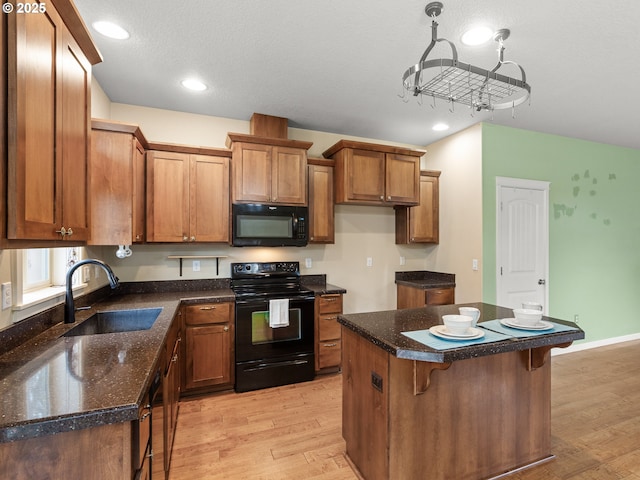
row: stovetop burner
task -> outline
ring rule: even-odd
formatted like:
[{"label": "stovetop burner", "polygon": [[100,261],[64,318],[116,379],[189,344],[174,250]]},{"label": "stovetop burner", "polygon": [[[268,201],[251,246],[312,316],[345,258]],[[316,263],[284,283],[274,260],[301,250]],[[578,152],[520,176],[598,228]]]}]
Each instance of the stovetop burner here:
[{"label": "stovetop burner", "polygon": [[310,291],[301,285],[299,262],[252,262],[248,263],[231,263],[231,287],[238,299],[253,298],[291,297],[308,295]]}]

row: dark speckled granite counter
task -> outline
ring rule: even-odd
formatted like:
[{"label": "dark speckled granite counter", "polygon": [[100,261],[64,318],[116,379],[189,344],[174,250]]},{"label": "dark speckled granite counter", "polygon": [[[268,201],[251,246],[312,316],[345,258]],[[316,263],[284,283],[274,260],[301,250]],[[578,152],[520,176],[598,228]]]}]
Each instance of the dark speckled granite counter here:
[{"label": "dark speckled granite counter", "polygon": [[406,272],[395,272],[395,283],[398,284],[420,289],[442,288],[455,287],[455,274],[427,271],[408,271]]},{"label": "dark speckled granite counter", "polygon": [[[463,305],[476,307],[481,310],[480,322],[490,320],[514,317],[511,309],[483,303],[470,303],[453,305],[431,306],[420,308],[344,315],[338,316],[338,322],[398,358],[443,363],[452,361],[544,346],[563,344],[584,338],[584,332],[580,330],[556,333],[548,333],[526,338],[512,338],[502,341],[442,350],[436,350],[413,340],[401,334],[401,332],[427,329],[434,325],[442,324],[441,317],[446,314],[459,314],[458,307]],[[543,319],[576,327],[573,323],[543,316]]]},{"label": "dark speckled granite counter", "polygon": [[234,301],[233,292],[227,288],[216,288],[170,292],[163,288],[151,289],[157,293],[137,293],[134,285],[123,290],[127,293],[112,296],[94,305],[91,310],[77,312],[76,325],[97,311],[161,307],[162,311],[150,330],[74,337],[60,337],[75,324],[58,323],[0,357],[0,443],[24,439],[66,431],[135,420],[138,415],[138,407],[150,385],[169,327],[181,302],[213,302]]}]

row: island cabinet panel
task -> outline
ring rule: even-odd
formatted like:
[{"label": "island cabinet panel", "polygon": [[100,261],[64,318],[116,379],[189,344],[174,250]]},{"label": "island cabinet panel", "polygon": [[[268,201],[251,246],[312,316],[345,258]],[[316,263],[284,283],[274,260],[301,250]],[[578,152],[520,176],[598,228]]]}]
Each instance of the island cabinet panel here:
[{"label": "island cabinet panel", "polygon": [[183,153],[170,151],[149,151],[147,158],[147,238],[149,242],[227,242],[229,238],[229,157]]},{"label": "island cabinet panel", "polygon": [[138,448],[133,443],[132,422],[127,422],[96,427],[6,443],[0,444],[0,478],[16,480],[51,479],[81,479],[104,480],[120,480],[132,478],[135,467],[132,463],[132,451]]},{"label": "island cabinet panel", "polygon": [[396,244],[427,243],[439,244],[439,178],[440,172],[430,171],[422,171],[420,178],[420,204],[412,207],[396,207]]},{"label": "island cabinet panel", "polygon": [[348,203],[366,205],[417,205],[419,201],[419,187],[420,157],[426,152],[411,149],[360,142],[342,140],[323,152],[323,156],[335,160],[335,185],[336,203]]},{"label": "island cabinet panel", "polygon": [[[397,358],[350,330],[343,328],[344,355],[343,368],[343,432],[349,457],[367,480],[402,478],[439,480],[488,478],[536,462],[551,458],[550,426],[551,416],[550,393],[551,386],[550,361],[536,369],[527,369],[526,351],[516,351],[451,362],[450,366]],[[374,373],[379,380],[373,381]]]},{"label": "island cabinet panel", "polygon": [[8,167],[7,176],[7,238],[23,240],[57,240],[86,241],[89,236],[89,173],[90,103],[91,64],[52,4],[47,3],[45,12],[34,14],[14,14],[6,16],[8,34],[7,101],[8,132],[7,141]]},{"label": "island cabinet panel", "polygon": [[194,393],[232,387],[234,379],[234,305],[228,302],[210,304],[190,305],[184,307],[184,327],[186,342],[184,348],[185,356],[183,393]]},{"label": "island cabinet panel", "polygon": [[309,243],[326,243],[331,244],[335,242],[334,211],[334,169],[332,165],[320,165],[312,164],[308,166],[309,174]]}]

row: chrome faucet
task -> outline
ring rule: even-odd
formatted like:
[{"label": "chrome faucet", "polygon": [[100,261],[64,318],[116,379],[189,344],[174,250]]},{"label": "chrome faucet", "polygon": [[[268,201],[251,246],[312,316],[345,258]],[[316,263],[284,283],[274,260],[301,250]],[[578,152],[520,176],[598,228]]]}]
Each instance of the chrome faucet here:
[{"label": "chrome faucet", "polygon": [[64,312],[64,323],[75,323],[75,310],[72,289],[72,278],[75,271],[80,267],[87,264],[94,264],[103,268],[107,275],[111,288],[114,289],[119,286],[119,281],[110,267],[102,261],[97,259],[85,259],[76,263],[67,271],[66,280],[66,288]]}]

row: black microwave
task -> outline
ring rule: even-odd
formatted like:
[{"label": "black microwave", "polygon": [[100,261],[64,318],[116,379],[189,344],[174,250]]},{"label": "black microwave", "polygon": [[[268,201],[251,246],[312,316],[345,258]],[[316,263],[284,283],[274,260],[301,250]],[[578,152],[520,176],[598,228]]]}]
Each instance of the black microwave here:
[{"label": "black microwave", "polygon": [[232,204],[232,246],[306,246],[308,242],[307,229],[308,207],[304,206],[270,205],[264,204]]}]

